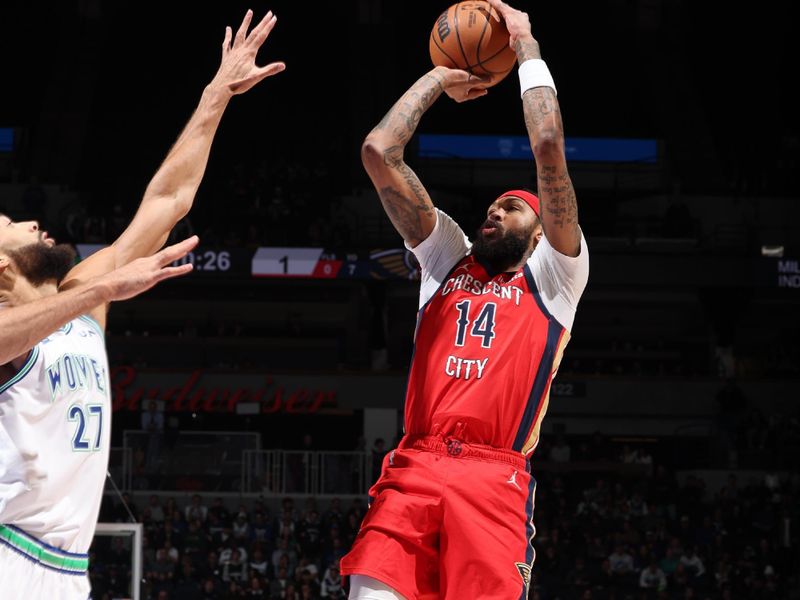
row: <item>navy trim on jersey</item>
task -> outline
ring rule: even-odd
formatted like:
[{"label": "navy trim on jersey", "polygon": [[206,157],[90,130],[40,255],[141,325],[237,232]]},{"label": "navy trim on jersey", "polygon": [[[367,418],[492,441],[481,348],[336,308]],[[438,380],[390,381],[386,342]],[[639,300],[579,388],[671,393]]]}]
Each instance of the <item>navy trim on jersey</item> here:
[{"label": "navy trim on jersey", "polygon": [[548,323],[546,344],[540,360],[538,369],[512,449],[516,451],[522,452],[535,417],[538,412],[540,403],[543,397],[545,389],[549,381],[560,338],[564,329],[552,316]]},{"label": "navy trim on jersey", "polygon": [[[535,534],[535,527],[533,524],[533,513],[534,509],[536,481],[534,477],[530,474],[530,482],[528,488],[529,495],[526,504],[526,556],[525,561],[532,569],[535,559],[536,554],[532,541]],[[531,579],[529,579],[528,585],[524,585],[519,600],[526,600],[527,598]],[[533,577],[529,572],[529,577]]]},{"label": "navy trim on jersey", "polygon": [[527,263],[523,267],[524,276],[539,308],[546,317],[554,322],[555,319],[545,305],[542,299],[534,279],[532,271]]},{"label": "navy trim on jersey", "polygon": [[18,372],[6,382],[0,385],[0,395],[17,383],[19,383],[31,370],[39,355],[39,348],[38,345],[32,348],[25,362]]},{"label": "navy trim on jersey", "polygon": [[57,547],[50,545],[35,537],[23,530],[9,523],[2,523],[3,526],[13,531],[17,534],[26,538],[31,541],[31,542],[41,546],[53,553],[58,554],[66,558],[79,559],[88,559],[90,554],[82,553],[77,553],[69,552]]},{"label": "navy trim on jersey", "polygon": [[63,574],[77,576],[86,576],[86,571],[81,572],[77,571],[72,571],[60,569],[46,564],[28,555],[5,540],[0,537],[0,544],[10,549],[33,564],[43,568]]}]

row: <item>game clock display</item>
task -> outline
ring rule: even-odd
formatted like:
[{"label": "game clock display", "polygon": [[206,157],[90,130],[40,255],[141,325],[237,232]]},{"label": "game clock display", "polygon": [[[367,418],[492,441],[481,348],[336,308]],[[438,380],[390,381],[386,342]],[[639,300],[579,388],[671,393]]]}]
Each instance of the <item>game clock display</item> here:
[{"label": "game clock display", "polygon": [[175,266],[192,263],[194,272],[210,275],[250,275],[252,251],[244,249],[226,249],[197,247],[183,258],[176,262]]}]

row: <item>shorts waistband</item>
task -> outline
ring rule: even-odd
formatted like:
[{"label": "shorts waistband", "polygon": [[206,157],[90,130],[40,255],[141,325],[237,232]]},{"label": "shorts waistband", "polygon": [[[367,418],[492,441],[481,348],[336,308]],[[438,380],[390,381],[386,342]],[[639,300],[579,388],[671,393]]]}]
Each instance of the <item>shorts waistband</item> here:
[{"label": "shorts waistband", "polygon": [[0,544],[4,545],[28,559],[46,568],[67,574],[78,575],[85,575],[88,569],[88,554],[70,553],[51,546],[37,539],[14,526],[0,524]]},{"label": "shorts waistband", "polygon": [[468,443],[454,438],[437,436],[413,436],[407,435],[400,440],[399,448],[423,450],[445,455],[455,458],[469,458],[506,463],[522,470],[527,469],[528,461],[521,453],[508,449],[498,448],[484,445]]}]

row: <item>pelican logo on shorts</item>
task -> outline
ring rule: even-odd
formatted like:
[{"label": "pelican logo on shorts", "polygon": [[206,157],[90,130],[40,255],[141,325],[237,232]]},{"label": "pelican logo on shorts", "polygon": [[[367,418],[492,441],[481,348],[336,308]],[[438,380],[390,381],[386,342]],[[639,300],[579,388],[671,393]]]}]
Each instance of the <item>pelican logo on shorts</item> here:
[{"label": "pelican logo on shorts", "polygon": [[448,37],[451,32],[449,25],[447,10],[440,15],[440,16],[437,22],[437,32],[440,42],[444,43],[445,39]]},{"label": "pelican logo on shorts", "polygon": [[530,585],[531,575],[531,565],[524,563],[516,562],[515,564],[526,588],[527,591]]},{"label": "pelican logo on shorts", "polygon": [[447,440],[447,451],[450,456],[457,457],[461,454],[462,450],[462,445],[460,441],[451,439],[452,440]]}]

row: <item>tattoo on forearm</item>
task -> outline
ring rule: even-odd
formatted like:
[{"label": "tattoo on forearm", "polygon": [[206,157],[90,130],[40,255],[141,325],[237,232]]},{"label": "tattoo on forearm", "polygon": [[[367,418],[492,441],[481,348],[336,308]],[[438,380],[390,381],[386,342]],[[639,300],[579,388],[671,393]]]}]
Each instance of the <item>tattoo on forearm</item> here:
[{"label": "tattoo on forearm", "polygon": [[562,169],[559,174],[557,166],[543,165],[538,170],[538,181],[540,197],[543,204],[543,210],[553,218],[546,220],[558,228],[574,230],[576,237],[578,234],[578,214],[576,197],[574,189],[568,173]]},{"label": "tattoo on forearm", "polygon": [[[567,233],[574,241],[578,250],[580,241],[576,195],[563,158],[559,158],[554,162],[546,162],[547,156],[536,155],[538,186],[542,206],[545,229],[555,227]],[[554,137],[563,143],[564,136],[563,125],[559,106],[554,92],[549,86],[529,89],[523,96],[523,106],[526,126],[534,154],[543,136]]]},{"label": "tattoo on forearm", "polygon": [[424,239],[422,217],[423,213],[432,212],[433,209],[429,202],[415,203],[412,199],[405,196],[398,190],[392,187],[384,187],[379,190],[379,196],[385,209],[393,224],[398,231],[409,244],[416,245]]},{"label": "tattoo on forearm", "polygon": [[550,126],[555,127],[557,131],[563,135],[563,126],[559,106],[554,93],[552,89],[548,87],[538,87],[527,90],[523,96],[523,107],[526,126],[530,136],[532,137],[539,127],[543,125],[547,120],[551,120]]},{"label": "tattoo on forearm", "polygon": [[404,148],[413,135],[423,115],[443,91],[442,81],[437,74],[427,74],[418,80],[395,104],[374,129],[381,132],[384,139],[388,136],[390,144],[383,152],[383,163],[402,177],[402,183],[396,180],[396,185],[383,187],[378,190],[383,206],[398,232],[411,244],[415,245],[423,240],[434,215],[434,208],[426,191],[414,172],[403,160]]},{"label": "tattoo on forearm", "polygon": [[532,59],[540,59],[541,55],[538,42],[534,39],[525,39],[519,38],[514,43],[514,50],[517,55],[518,61],[520,65],[527,60]]},{"label": "tattoo on forearm", "polygon": [[377,130],[389,130],[393,133],[396,142],[403,145],[407,144],[415,131],[422,116],[443,91],[441,80],[432,74],[426,74],[415,83],[398,101],[383,118],[375,128]]}]

